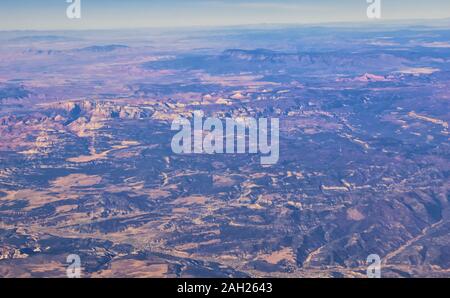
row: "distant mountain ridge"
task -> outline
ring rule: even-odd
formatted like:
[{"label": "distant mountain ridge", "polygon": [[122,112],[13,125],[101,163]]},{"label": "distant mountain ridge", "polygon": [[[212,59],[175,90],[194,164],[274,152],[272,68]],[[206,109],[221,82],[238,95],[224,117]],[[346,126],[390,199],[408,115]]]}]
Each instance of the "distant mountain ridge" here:
[{"label": "distant mountain ridge", "polygon": [[236,73],[257,71],[258,72],[277,71],[289,69],[292,72],[318,71],[336,73],[358,73],[360,68],[364,67],[365,71],[368,72],[384,70],[388,72],[396,70],[402,67],[412,58],[405,55],[399,57],[389,52],[369,51],[364,51],[351,53],[344,51],[320,52],[299,52],[297,53],[281,52],[264,49],[244,50],[246,49],[228,49],[216,55],[192,55],[180,56],[174,59],[148,62],[143,64],[143,67],[149,69],[202,69],[214,74]]},{"label": "distant mountain ridge", "polygon": [[11,41],[24,42],[61,42],[73,40],[73,39],[68,37],[56,35],[32,35],[28,36],[23,36],[11,39],[9,40]]},{"label": "distant mountain ridge", "polygon": [[115,44],[112,44],[108,45],[96,45],[83,48],[77,50],[77,51],[82,52],[88,52],[101,53],[110,52],[123,49],[128,49],[129,47],[125,45]]}]

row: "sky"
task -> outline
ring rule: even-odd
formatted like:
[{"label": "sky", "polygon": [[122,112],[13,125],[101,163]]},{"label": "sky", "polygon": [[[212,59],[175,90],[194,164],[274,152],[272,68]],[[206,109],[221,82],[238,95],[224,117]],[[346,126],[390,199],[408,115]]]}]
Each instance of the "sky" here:
[{"label": "sky", "polygon": [[[81,19],[69,19],[66,14],[66,10],[69,5],[68,0],[0,0],[0,30],[72,30],[165,27],[216,26],[227,26],[253,24],[297,24],[343,22],[370,22],[366,13],[368,5],[367,0],[81,0]],[[381,0],[382,14],[382,20],[429,19],[450,18],[450,0]]]}]

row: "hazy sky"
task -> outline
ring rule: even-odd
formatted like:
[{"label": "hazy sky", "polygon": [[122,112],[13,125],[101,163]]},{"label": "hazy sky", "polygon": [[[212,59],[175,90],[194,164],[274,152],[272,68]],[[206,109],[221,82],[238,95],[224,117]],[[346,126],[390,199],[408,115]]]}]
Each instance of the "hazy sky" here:
[{"label": "hazy sky", "polygon": [[[45,30],[74,29],[154,27],[205,26],[274,23],[312,23],[346,21],[369,21],[366,15],[366,10],[368,5],[366,0],[81,0],[81,7],[82,19],[69,20],[66,15],[66,9],[69,4],[64,0],[0,0],[0,30],[27,29]],[[450,17],[450,0],[382,0],[382,18],[386,20],[401,19],[414,19],[445,18]]]}]

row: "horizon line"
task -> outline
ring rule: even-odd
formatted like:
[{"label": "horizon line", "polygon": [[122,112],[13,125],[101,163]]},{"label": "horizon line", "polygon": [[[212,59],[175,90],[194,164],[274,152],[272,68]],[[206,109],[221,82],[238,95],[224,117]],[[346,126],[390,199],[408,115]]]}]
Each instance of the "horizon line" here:
[{"label": "horizon line", "polygon": [[[417,23],[417,25],[422,22],[435,22],[449,21],[448,25],[450,30],[450,17],[443,18],[400,19],[372,19],[364,21],[338,21],[322,22],[300,23],[279,23],[275,22],[261,23],[224,24],[222,25],[197,25],[175,26],[152,26],[122,27],[100,28],[90,28],[76,29],[72,28],[62,29],[0,29],[1,33],[11,32],[9,33],[18,32],[74,32],[97,31],[116,31],[139,30],[155,30],[160,29],[164,30],[197,29],[207,29],[234,28],[256,26],[290,26],[307,27],[324,26],[322,27],[331,26],[342,26],[355,24],[369,26],[372,24],[385,25],[395,25],[395,23],[403,23],[397,25],[407,25],[413,23]],[[439,26],[439,24],[419,24],[428,27],[434,27]]]}]

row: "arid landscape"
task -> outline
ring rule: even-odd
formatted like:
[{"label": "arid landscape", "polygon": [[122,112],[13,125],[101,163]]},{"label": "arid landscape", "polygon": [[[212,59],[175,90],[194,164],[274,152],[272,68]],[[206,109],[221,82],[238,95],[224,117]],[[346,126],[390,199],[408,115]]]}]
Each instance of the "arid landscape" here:
[{"label": "arid landscape", "polygon": [[[399,25],[373,27],[268,26],[231,27],[214,29],[166,30],[37,32],[29,31],[0,31],[0,277],[66,277],[67,255],[80,255],[83,277],[366,277],[367,256],[378,253],[382,260],[382,272],[385,277],[450,277],[450,145],[449,138],[450,104],[450,21],[439,26]],[[190,118],[198,110],[215,117],[263,117],[280,119],[280,159],[276,165],[263,166],[256,154],[174,154],[171,149],[171,122],[178,116]]]}]

